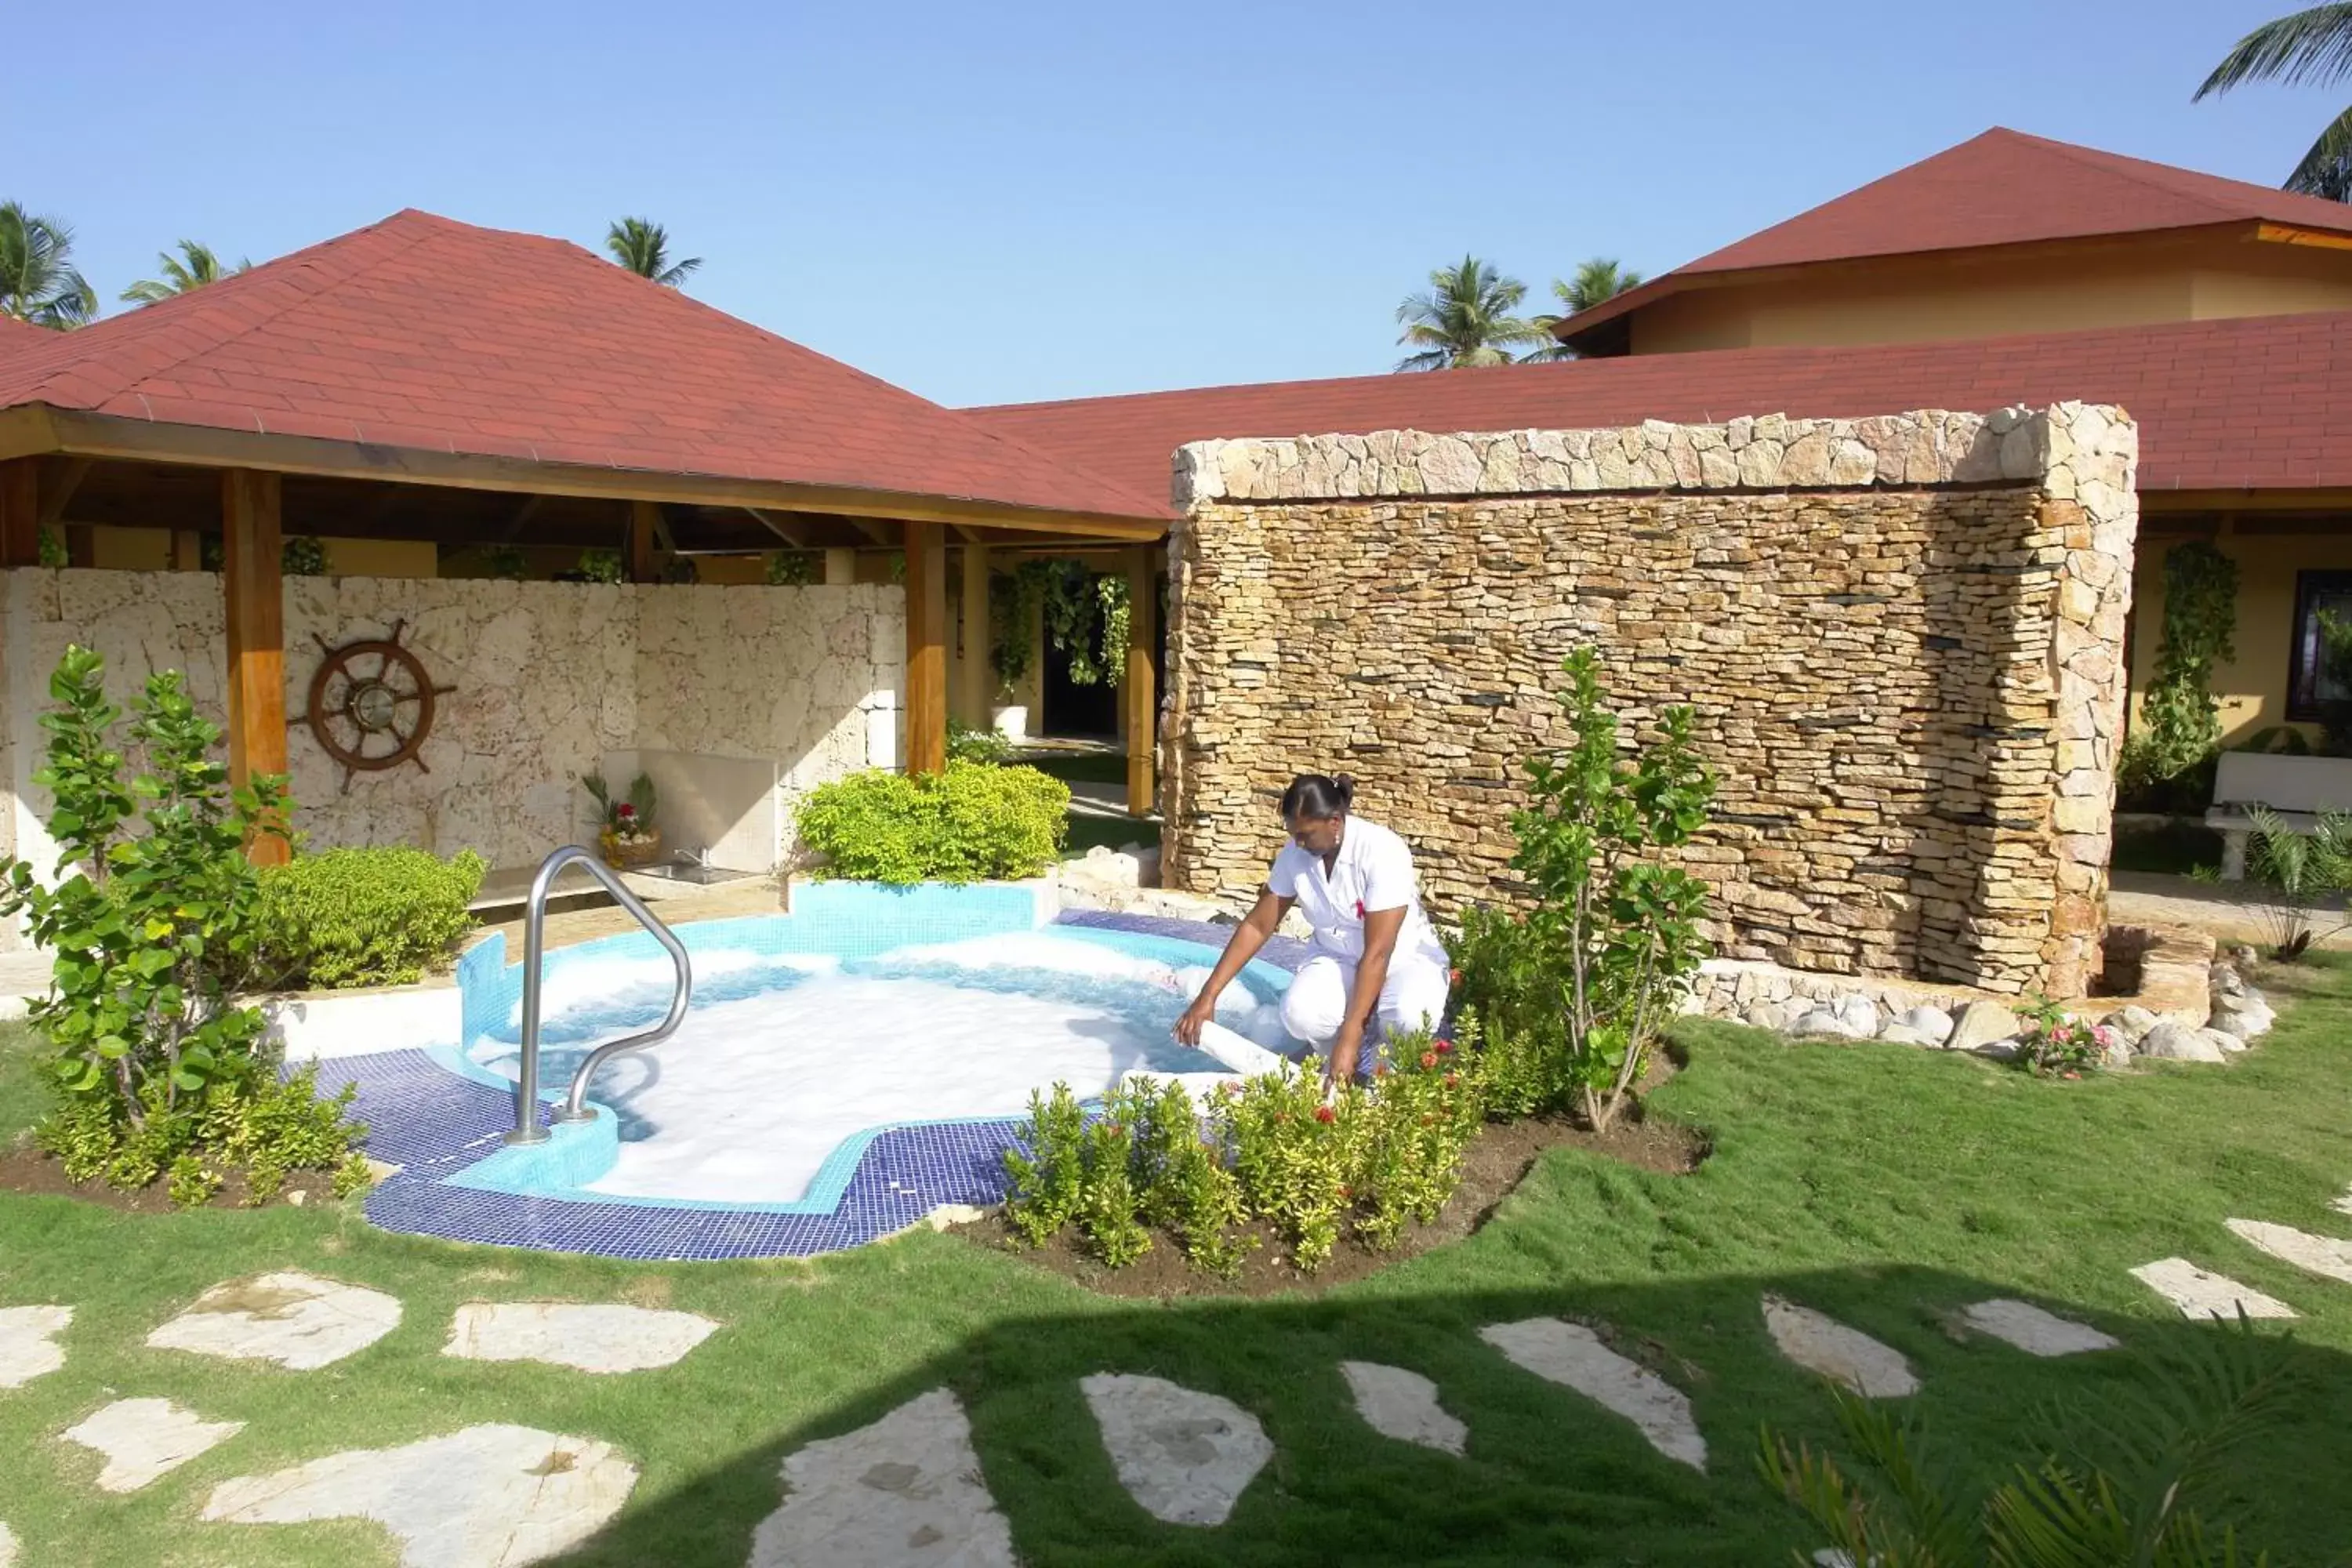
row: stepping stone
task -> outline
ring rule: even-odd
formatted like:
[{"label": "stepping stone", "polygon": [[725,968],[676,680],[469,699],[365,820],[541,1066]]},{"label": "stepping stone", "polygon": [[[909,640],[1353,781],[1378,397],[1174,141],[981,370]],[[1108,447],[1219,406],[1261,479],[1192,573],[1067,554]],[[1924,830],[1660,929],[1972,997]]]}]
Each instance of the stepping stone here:
[{"label": "stepping stone", "polygon": [[5,1523],[0,1523],[0,1568],[12,1568],[17,1558],[17,1542],[14,1534]]},{"label": "stepping stone", "polygon": [[1658,1452],[1705,1472],[1706,1443],[1695,1424],[1688,1397],[1654,1373],[1611,1350],[1591,1328],[1554,1318],[1541,1317],[1481,1328],[1479,1336],[1523,1369],[1577,1392],[1633,1422]]},{"label": "stepping stone", "polygon": [[2352,1242],[2316,1235],[2270,1223],[2231,1218],[2225,1222],[2230,1230],[2261,1250],[2307,1271],[2347,1283],[2352,1283]]},{"label": "stepping stone", "polygon": [[697,1314],[620,1305],[470,1302],[458,1307],[444,1355],[494,1362],[539,1361],[600,1373],[632,1372],[673,1364],[719,1328],[719,1323]]},{"label": "stepping stone", "polygon": [[813,1564],[942,1565],[946,1568],[1013,1568],[1015,1562],[1008,1524],[985,1487],[967,1418],[952,1394],[941,1388],[921,1395],[871,1425],[838,1437],[811,1443],[786,1458],[782,1468],[785,1501],[756,1529],[747,1568],[799,1568]]},{"label": "stepping stone", "polygon": [[2120,1341],[2078,1321],[2055,1315],[2032,1304],[2011,1299],[1995,1299],[1966,1306],[1960,1316],[1969,1327],[2037,1356],[2053,1357],[2117,1348]]},{"label": "stepping stone", "polygon": [[64,1350],[54,1341],[70,1323],[74,1310],[71,1307],[47,1305],[0,1308],[0,1389],[18,1387],[35,1378],[60,1369],[65,1362]]},{"label": "stepping stone", "polygon": [[293,1370],[312,1370],[353,1354],[391,1331],[401,1321],[401,1302],[390,1295],[298,1272],[281,1272],[220,1285],[205,1292],[190,1309],[151,1333],[146,1342],[152,1348],[181,1350],[224,1358],[269,1360]]},{"label": "stepping stone", "polygon": [[64,1439],[99,1452],[107,1461],[97,1481],[101,1490],[128,1493],[142,1487],[244,1429],[244,1422],[211,1423],[165,1399],[149,1397],[121,1400],[110,1404],[63,1434]]},{"label": "stepping stone", "polygon": [[1357,1361],[1344,1361],[1339,1364],[1360,1415],[1373,1429],[1384,1436],[1456,1455],[1464,1454],[1467,1427],[1439,1406],[1436,1385],[1430,1379],[1403,1368]]},{"label": "stepping stone", "polygon": [[2340,1212],[2352,1215],[2352,1186],[2347,1186],[2346,1193],[2331,1202],[2331,1207]]},{"label": "stepping stone", "polygon": [[555,1557],[587,1540],[623,1506],[637,1478],[636,1469],[604,1443],[510,1425],[485,1425],[390,1449],[346,1451],[273,1474],[231,1479],[215,1488],[200,1516],[206,1521],[245,1524],[292,1523],[334,1518],[364,1518],[381,1524],[398,1540],[402,1568],[513,1568]]},{"label": "stepping stone", "polygon": [[1769,1332],[1784,1356],[1798,1365],[1840,1384],[1857,1394],[1869,1398],[1900,1397],[1916,1392],[1921,1384],[1900,1352],[1874,1339],[1811,1310],[1767,1294],[1763,1299],[1763,1310]]},{"label": "stepping stone", "polygon": [[1166,1522],[1207,1526],[1220,1524],[1274,1450],[1256,1418],[1224,1398],[1191,1390],[1154,1376],[1097,1373],[1080,1383],[1123,1486],[1150,1513]]},{"label": "stepping stone", "polygon": [[2193,1319],[2212,1318],[2234,1321],[2242,1308],[2248,1319],[2294,1319],[2299,1315],[2284,1303],[2225,1277],[2200,1269],[2183,1258],[2169,1258],[2133,1268],[2130,1272],[2177,1307],[2184,1316]]}]

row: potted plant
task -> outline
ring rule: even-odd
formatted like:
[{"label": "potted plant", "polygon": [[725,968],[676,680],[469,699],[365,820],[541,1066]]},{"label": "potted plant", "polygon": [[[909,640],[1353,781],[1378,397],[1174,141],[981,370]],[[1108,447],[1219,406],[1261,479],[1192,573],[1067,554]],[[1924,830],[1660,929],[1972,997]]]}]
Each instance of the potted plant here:
[{"label": "potted plant", "polygon": [[599,820],[599,844],[604,862],[619,870],[650,864],[661,857],[662,838],[656,818],[657,801],[656,788],[648,775],[640,773],[632,783],[625,798],[615,798],[600,773],[583,776],[582,784],[596,805]]}]

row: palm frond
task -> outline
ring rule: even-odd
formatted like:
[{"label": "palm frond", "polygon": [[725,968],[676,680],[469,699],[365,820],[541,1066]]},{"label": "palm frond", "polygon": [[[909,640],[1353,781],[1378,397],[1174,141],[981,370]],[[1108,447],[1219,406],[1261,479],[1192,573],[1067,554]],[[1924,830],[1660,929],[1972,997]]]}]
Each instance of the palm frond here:
[{"label": "palm frond", "polygon": [[2285,189],[2340,202],[2352,201],[2352,109],[2347,109],[2328,124],[2283,184]]},{"label": "palm frond", "polygon": [[2249,81],[2273,80],[2294,86],[2309,81],[2332,82],[2352,73],[2352,3],[2336,3],[2311,6],[2259,26],[2241,39],[2196,90],[2192,101],[2222,93]]}]

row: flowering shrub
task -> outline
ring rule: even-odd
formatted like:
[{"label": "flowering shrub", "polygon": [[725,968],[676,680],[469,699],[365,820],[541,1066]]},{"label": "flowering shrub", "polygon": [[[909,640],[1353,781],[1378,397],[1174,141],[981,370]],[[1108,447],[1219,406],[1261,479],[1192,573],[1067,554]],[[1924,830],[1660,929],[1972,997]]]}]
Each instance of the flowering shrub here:
[{"label": "flowering shrub", "polygon": [[2070,1017],[2059,1004],[2037,996],[2031,1004],[2017,1010],[2024,1027],[2019,1035],[2018,1064],[2037,1076],[2077,1079],[2102,1067],[2114,1037],[2107,1026],[2084,1024]]},{"label": "flowering shrub", "polygon": [[1398,1244],[1407,1217],[1433,1224],[1458,1184],[1464,1153],[1484,1122],[1486,1110],[1475,1059],[1451,1040],[1436,1038],[1397,1043],[1404,1065],[1376,1079],[1375,1093],[1361,1106],[1362,1124],[1357,1135],[1356,1231],[1369,1246],[1384,1251]]},{"label": "flowering shrub", "polygon": [[1328,1258],[1340,1235],[1343,1218],[1352,1197],[1353,1142],[1365,1090],[1352,1083],[1339,1089],[1327,1104],[1319,1065],[1310,1061],[1303,1069],[1288,1068],[1244,1079],[1237,1093],[1223,1097],[1213,1116],[1213,1136],[1230,1155],[1245,1211],[1270,1225],[1300,1268],[1311,1271]]}]

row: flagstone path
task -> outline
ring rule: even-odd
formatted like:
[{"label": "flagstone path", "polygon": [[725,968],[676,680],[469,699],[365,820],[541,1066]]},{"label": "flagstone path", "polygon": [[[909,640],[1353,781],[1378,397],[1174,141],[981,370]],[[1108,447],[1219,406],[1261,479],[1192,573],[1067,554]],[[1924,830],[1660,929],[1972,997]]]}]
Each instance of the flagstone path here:
[{"label": "flagstone path", "polygon": [[697,1314],[623,1305],[547,1302],[503,1303],[470,1302],[457,1308],[445,1356],[495,1362],[538,1361],[595,1373],[628,1373],[674,1364],[720,1326]]},{"label": "flagstone path", "polygon": [[147,1345],[235,1360],[268,1360],[296,1371],[315,1370],[357,1352],[392,1331],[400,1322],[402,1304],[391,1295],[291,1270],[216,1286],[206,1291],[186,1310],[150,1334]]},{"label": "flagstone path", "polygon": [[2226,1277],[2202,1269],[2185,1258],[2173,1257],[2135,1268],[2130,1272],[2173,1304],[2188,1318],[2234,1320],[2242,1310],[2248,1319],[2293,1319],[2299,1315],[2284,1302]]},{"label": "flagstone path", "polygon": [[2039,1357],[2055,1357],[2117,1348],[2121,1342],[2089,1326],[2013,1299],[1993,1299],[1965,1307],[1960,1316],[1967,1326]]},{"label": "flagstone path", "polygon": [[2347,1283],[2352,1283],[2352,1241],[2319,1236],[2280,1225],[2234,1218],[2224,1222],[2231,1232],[2263,1252],[2309,1272]]},{"label": "flagstone path", "polygon": [[74,1309],[66,1306],[40,1305],[0,1308],[0,1389],[19,1387],[33,1379],[58,1370],[65,1363],[65,1352],[55,1339],[70,1324]]},{"label": "flagstone path", "polygon": [[1080,1383],[1122,1485],[1150,1512],[1166,1522],[1207,1526],[1223,1524],[1245,1488],[1272,1456],[1273,1448],[1255,1417],[1222,1396],[1193,1391],[1154,1376],[1097,1373]]},{"label": "flagstone path", "polygon": [[148,1397],[120,1400],[106,1405],[62,1435],[65,1440],[99,1452],[107,1461],[96,1482],[100,1489],[115,1493],[136,1490],[243,1430],[245,1422],[209,1422],[165,1399]]},{"label": "flagstone path", "polygon": [[956,1568],[1012,1568],[1015,1562],[1008,1523],[985,1488],[968,1419],[952,1394],[942,1388],[921,1395],[869,1426],[837,1437],[813,1442],[786,1458],[781,1469],[785,1500],[756,1530],[747,1568],[799,1568],[814,1564],[908,1565],[936,1564]]},{"label": "flagstone path", "polygon": [[1456,1455],[1465,1453],[1467,1426],[1440,1407],[1436,1384],[1426,1377],[1403,1368],[1357,1361],[1343,1361],[1339,1366],[1360,1415],[1376,1431],[1390,1437]]},{"label": "flagstone path", "polygon": [[1872,1337],[1814,1310],[1768,1294],[1762,1300],[1767,1330],[1783,1355],[1794,1363],[1840,1384],[1857,1394],[1869,1398],[1903,1397],[1917,1391],[1920,1383],[1901,1353]]},{"label": "flagstone path", "polygon": [[1524,1370],[1568,1387],[1632,1422],[1657,1451],[1702,1472],[1706,1470],[1706,1445],[1694,1420],[1689,1398],[1656,1373],[1610,1349],[1594,1330],[1584,1324],[1544,1317],[1482,1328],[1479,1336]]}]

